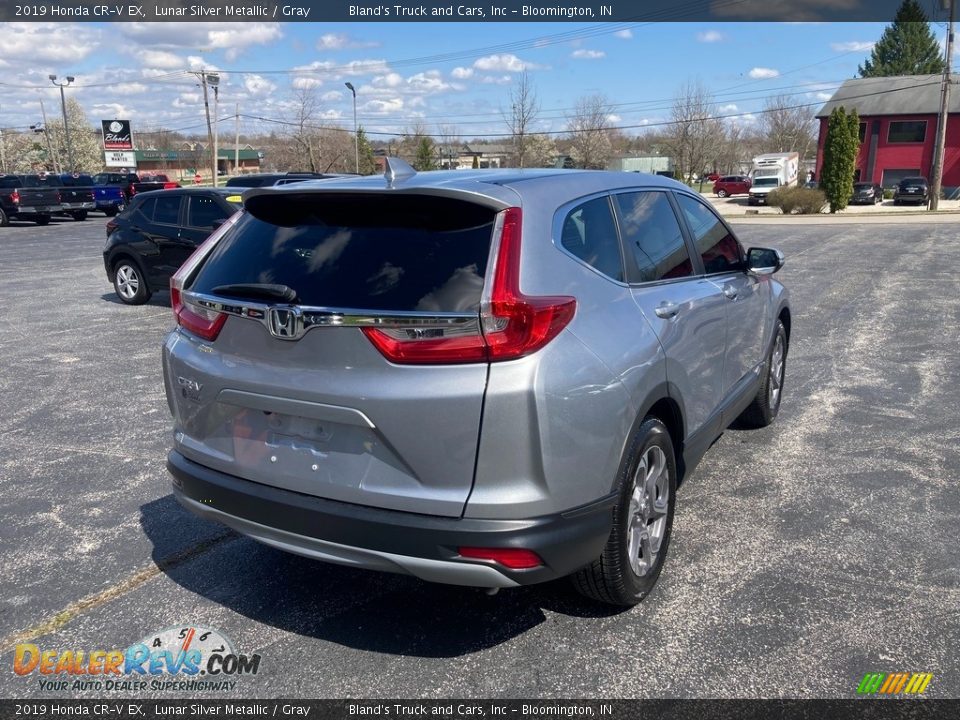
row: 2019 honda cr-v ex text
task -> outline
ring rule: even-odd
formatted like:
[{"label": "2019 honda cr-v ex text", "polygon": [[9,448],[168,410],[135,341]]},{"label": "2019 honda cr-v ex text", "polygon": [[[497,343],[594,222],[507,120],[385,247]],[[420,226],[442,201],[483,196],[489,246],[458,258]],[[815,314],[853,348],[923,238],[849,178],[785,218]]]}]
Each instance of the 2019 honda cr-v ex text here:
[{"label": "2019 honda cr-v ex text", "polygon": [[376,570],[408,573],[428,581],[491,588],[533,584],[569,575],[584,594],[608,603],[631,605],[641,600],[655,584],[669,547],[678,484],[731,422],[763,427],[777,417],[791,326],[787,292],[772,276],[784,263],[778,250],[744,247],[710,205],[676,181],[640,174],[561,170],[469,170],[416,173],[403,162],[388,159],[385,177],[338,179],[246,191],[243,209],[203,243],[171,280],[171,299],[178,325],[165,340],[163,360],[166,390],[176,428],[168,463],[176,496],[188,509],[274,547],[322,560]]}]

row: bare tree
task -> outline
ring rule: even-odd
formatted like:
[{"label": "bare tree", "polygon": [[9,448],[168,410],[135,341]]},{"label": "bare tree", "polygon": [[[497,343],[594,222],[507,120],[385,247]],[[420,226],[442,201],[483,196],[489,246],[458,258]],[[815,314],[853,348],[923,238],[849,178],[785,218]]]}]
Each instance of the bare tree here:
[{"label": "bare tree", "polygon": [[438,128],[439,150],[441,154],[441,168],[450,169],[457,168],[460,151],[460,136],[456,125],[440,125]]},{"label": "bare tree", "polygon": [[567,115],[571,156],[578,167],[592,169],[601,169],[605,167],[612,151],[610,132],[610,105],[606,97],[600,94],[578,97],[572,115]]},{"label": "bare tree", "polygon": [[786,152],[795,151],[799,153],[801,160],[806,159],[816,146],[815,123],[811,108],[795,107],[798,103],[789,95],[779,95],[768,100],[760,117],[759,128],[766,152]]},{"label": "bare tree", "polygon": [[716,107],[708,90],[698,80],[686,83],[675,97],[671,111],[671,123],[663,135],[663,140],[672,155],[677,176],[682,179],[690,177],[695,173],[702,173],[707,167],[714,149],[723,141],[724,127],[721,121],[716,118]]},{"label": "bare tree", "polygon": [[320,103],[315,87],[307,85],[293,89],[292,110],[290,138],[293,146],[294,156],[286,164],[290,167],[296,167],[313,172],[320,172],[320,160],[322,153],[322,143],[321,136],[318,130],[318,120],[320,108]]},{"label": "bare tree", "polygon": [[529,136],[540,110],[540,103],[534,85],[525,69],[511,87],[509,94],[509,108],[500,110],[511,134],[515,160],[517,166],[523,168],[526,164],[529,145]]}]

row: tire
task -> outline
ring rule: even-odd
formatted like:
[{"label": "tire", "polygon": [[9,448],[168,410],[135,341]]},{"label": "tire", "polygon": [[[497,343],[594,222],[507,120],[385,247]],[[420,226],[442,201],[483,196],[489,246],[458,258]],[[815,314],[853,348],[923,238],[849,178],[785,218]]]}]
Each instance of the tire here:
[{"label": "tire", "polygon": [[35,216],[34,221],[38,226],[45,226],[49,224],[51,220],[51,216],[46,215]]},{"label": "tire", "polygon": [[727,198],[729,194],[727,190],[723,189],[719,189],[717,192],[717,196],[721,198]]},{"label": "tire", "polygon": [[785,373],[788,345],[785,327],[778,318],[775,328],[772,346],[762,370],[763,377],[756,396],[751,403],[738,418],[738,423],[744,427],[757,429],[770,425],[777,416],[782,399],[782,391]]},{"label": "tire", "polygon": [[116,292],[121,301],[130,305],[138,305],[146,303],[152,294],[138,265],[133,261],[127,258],[121,258],[114,264],[113,279],[113,284]]},{"label": "tire", "polygon": [[[670,540],[676,498],[677,470],[672,441],[666,427],[659,419],[647,416],[632,438],[627,456],[628,460],[618,481],[619,503],[615,509],[611,533],[600,558],[571,576],[579,593],[600,602],[620,606],[633,606],[643,600],[653,588],[663,567]],[[645,479],[640,489],[636,481]]]},{"label": "tire", "polygon": [[9,226],[10,222],[9,216],[7,214],[1,207],[0,209],[0,227],[5,227]]},{"label": "tire", "polygon": [[75,221],[85,221],[88,215],[87,211],[78,211],[70,213]]}]

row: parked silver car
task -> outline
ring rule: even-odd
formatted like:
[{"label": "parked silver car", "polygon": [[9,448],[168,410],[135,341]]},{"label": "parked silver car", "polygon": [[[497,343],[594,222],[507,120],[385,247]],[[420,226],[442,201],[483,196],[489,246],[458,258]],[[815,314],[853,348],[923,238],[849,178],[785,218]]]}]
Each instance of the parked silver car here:
[{"label": "parked silver car", "polygon": [[330,180],[246,191],[244,208],[203,244],[172,279],[171,299],[178,323],[164,343],[163,368],[176,441],[168,462],[177,499],[189,509],[277,548],[331,562],[414,575],[429,581],[493,588],[532,584],[571,574],[583,593],[609,604],[634,605],[653,588],[668,549],[678,485],[733,420],[757,427],[772,422],[780,406],[790,328],[787,291],[771,277],[784,263],[776,249],[745,249],[709,204],[674,180],[632,173],[559,170],[446,171],[419,174],[391,159],[384,177]]}]

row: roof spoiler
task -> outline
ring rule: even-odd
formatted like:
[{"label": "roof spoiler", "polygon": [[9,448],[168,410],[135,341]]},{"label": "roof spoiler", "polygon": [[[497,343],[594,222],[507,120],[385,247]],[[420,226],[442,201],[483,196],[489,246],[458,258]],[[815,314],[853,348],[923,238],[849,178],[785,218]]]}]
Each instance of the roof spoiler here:
[{"label": "roof spoiler", "polygon": [[384,160],[385,169],[384,176],[386,180],[388,188],[392,188],[395,182],[401,182],[416,175],[416,170],[403,160],[399,158],[387,156]]}]

